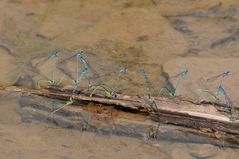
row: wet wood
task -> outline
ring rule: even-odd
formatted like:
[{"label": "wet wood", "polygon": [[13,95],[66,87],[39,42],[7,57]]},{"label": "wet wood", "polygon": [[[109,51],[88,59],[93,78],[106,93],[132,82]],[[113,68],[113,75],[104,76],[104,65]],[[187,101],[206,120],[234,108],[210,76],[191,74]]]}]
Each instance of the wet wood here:
[{"label": "wet wood", "polygon": [[113,108],[134,113],[139,113],[151,119],[152,121],[157,122],[176,125],[196,130],[199,133],[203,133],[209,136],[213,136],[217,138],[226,137],[235,142],[238,143],[239,133],[239,121],[230,121],[227,113],[218,111],[215,107],[215,105],[207,104],[196,104],[191,102],[185,101],[179,101],[169,100],[165,98],[155,98],[154,100],[157,106],[157,111],[153,110],[147,101],[147,98],[133,97],[120,95],[113,99],[105,97],[101,95],[95,95],[91,97],[88,91],[79,91],[74,94],[73,95],[71,90],[67,88],[57,87],[49,87],[42,89],[32,89],[14,86],[0,88],[5,91],[12,92],[17,92],[25,94],[32,94],[37,95],[55,99],[68,100],[72,97],[76,102],[91,103],[113,107]]}]

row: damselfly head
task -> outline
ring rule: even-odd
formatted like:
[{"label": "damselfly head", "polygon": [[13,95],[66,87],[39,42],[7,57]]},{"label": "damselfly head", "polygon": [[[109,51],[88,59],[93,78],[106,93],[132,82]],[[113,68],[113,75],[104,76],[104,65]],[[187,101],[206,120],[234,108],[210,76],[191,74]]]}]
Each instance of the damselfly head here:
[{"label": "damselfly head", "polygon": [[230,72],[229,71],[225,71],[224,73],[223,71],[222,77],[225,77],[230,75]]},{"label": "damselfly head", "polygon": [[207,79],[208,83],[209,81],[213,81],[217,79],[221,79],[221,80],[226,77],[232,74],[228,71],[226,71],[218,75],[211,77]]},{"label": "damselfly head", "polygon": [[144,75],[145,77],[146,73],[144,69],[140,69],[140,73],[143,77]]},{"label": "damselfly head", "polygon": [[126,73],[124,74],[128,73],[128,68],[124,67],[121,67],[119,71],[119,73]]},{"label": "damselfly head", "polygon": [[80,59],[84,59],[85,57],[84,56],[84,52],[82,50],[80,51],[76,54],[76,58],[79,60]]},{"label": "damselfly head", "polygon": [[183,70],[180,74],[181,77],[186,77],[188,74],[188,70]]},{"label": "damselfly head", "polygon": [[51,54],[51,58],[53,58],[53,59],[57,57],[58,52],[57,51],[53,51]]}]

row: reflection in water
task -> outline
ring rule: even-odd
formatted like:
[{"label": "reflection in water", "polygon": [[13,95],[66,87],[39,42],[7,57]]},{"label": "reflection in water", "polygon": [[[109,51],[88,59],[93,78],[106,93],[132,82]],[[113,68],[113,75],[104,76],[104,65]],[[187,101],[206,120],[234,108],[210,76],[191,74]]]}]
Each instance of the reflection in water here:
[{"label": "reflection in water", "polygon": [[[139,76],[139,70],[142,66],[147,71],[153,88],[159,88],[165,86],[172,87],[168,77],[176,74],[183,69],[187,68],[191,74],[181,82],[176,94],[197,97],[203,87],[196,82],[203,77],[207,78],[228,69],[234,77],[230,76],[223,84],[231,96],[233,104],[237,106],[239,93],[235,87],[239,85],[235,78],[238,74],[236,66],[238,62],[238,2],[223,0],[219,2],[215,0],[209,1],[182,1],[178,0],[168,1],[164,0],[160,1],[156,0],[152,1],[141,0],[119,1],[98,0],[88,1],[76,1],[72,0],[66,1],[35,1],[1,0],[0,5],[0,81],[1,85],[23,85],[29,87],[35,87],[37,81],[42,79],[47,80],[51,79],[51,61],[48,54],[53,50],[59,51],[59,58],[53,78],[59,79],[66,74],[63,84],[70,84],[76,73],[76,62],[73,57],[78,50],[83,49],[89,62],[89,76],[95,84],[104,83],[116,88],[122,93],[132,95],[145,95],[144,81]],[[62,128],[30,120],[21,116],[17,112],[23,98],[17,95],[4,96],[1,91],[0,104],[1,109],[0,120],[0,158],[50,158],[155,158],[236,158],[239,153],[236,149],[222,148],[208,144],[184,143],[174,140],[144,141],[140,139],[120,136],[108,136]],[[118,70],[123,66],[131,70],[126,74],[120,76],[120,82],[118,78]],[[46,100],[44,106],[50,103],[53,107],[62,104],[58,101],[50,102]],[[88,81],[84,77],[80,87],[87,87]],[[211,89],[217,89],[218,83],[209,85]],[[44,103],[40,99],[38,103]]]}]

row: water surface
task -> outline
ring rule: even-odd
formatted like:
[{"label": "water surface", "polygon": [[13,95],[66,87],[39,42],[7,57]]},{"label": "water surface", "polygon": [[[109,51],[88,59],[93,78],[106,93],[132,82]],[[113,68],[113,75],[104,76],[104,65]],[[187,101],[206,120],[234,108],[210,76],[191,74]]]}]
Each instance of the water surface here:
[{"label": "water surface", "polygon": [[[206,84],[205,79],[227,70],[231,71],[232,75],[225,80],[224,84],[232,99],[235,106],[239,104],[238,98],[239,94],[237,90],[239,73],[237,69],[238,61],[238,19],[239,15],[238,4],[237,0],[213,0],[209,1],[185,0],[80,0],[44,0],[40,1],[34,0],[1,0],[0,5],[0,82],[2,86],[11,85],[15,83],[30,87],[35,87],[37,80],[51,78],[51,62],[48,57],[53,49],[59,51],[59,60],[69,59],[63,65],[59,65],[56,75],[59,80],[66,73],[65,84],[69,84],[71,79],[75,77],[75,59],[70,57],[78,50],[83,49],[91,66],[90,71],[94,82],[103,82],[119,88],[122,93],[132,95],[145,95],[146,92],[143,79],[139,74],[139,69],[144,68],[148,74],[154,88],[158,88],[168,84],[167,77],[175,75],[184,69],[189,69],[189,75],[180,85],[178,93],[188,97],[197,98],[203,89],[215,90],[218,85],[218,81]],[[25,122],[17,112],[21,96],[17,95],[5,96],[1,91],[0,108],[0,158],[52,158],[63,159],[86,158],[90,159],[97,158],[181,158],[189,159],[200,158],[230,159],[237,158],[239,151],[231,148],[222,148],[208,144],[185,143],[165,140],[152,142],[134,138],[118,136],[105,136],[97,134],[62,128],[35,121]],[[117,78],[119,67],[129,67],[129,73],[122,76],[119,82]],[[87,86],[87,81],[83,80],[82,87]],[[172,84],[176,81],[171,80]]]}]

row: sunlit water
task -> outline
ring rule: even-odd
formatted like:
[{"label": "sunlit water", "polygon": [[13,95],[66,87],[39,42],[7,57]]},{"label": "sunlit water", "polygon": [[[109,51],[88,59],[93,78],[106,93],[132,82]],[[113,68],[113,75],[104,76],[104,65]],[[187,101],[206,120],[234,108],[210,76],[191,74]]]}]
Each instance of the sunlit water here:
[{"label": "sunlit water", "polygon": [[[146,91],[143,78],[139,75],[139,69],[144,68],[156,90],[167,83],[167,77],[175,75],[184,69],[189,69],[189,76],[182,82],[177,93],[197,99],[200,91],[208,87],[213,90],[217,88],[218,81],[206,84],[205,79],[229,69],[233,74],[225,80],[224,84],[235,105],[237,106],[239,93],[235,89],[238,85],[238,72],[237,68],[238,60],[238,17],[239,13],[237,1],[220,1],[214,0],[201,2],[197,1],[175,0],[170,1],[164,0],[139,0],[119,1],[103,0],[81,1],[71,0],[67,1],[53,0],[36,1],[32,0],[1,0],[0,5],[0,83],[4,86],[16,83],[30,87],[35,87],[38,80],[51,78],[51,61],[49,57],[52,50],[59,51],[59,61],[66,61],[60,64],[56,70],[56,78],[60,79],[65,73],[64,84],[70,84],[72,79],[76,78],[76,60],[73,55],[79,50],[83,49],[90,65],[90,72],[88,76],[95,83],[99,82],[108,84],[125,94],[134,95],[144,95]],[[232,159],[237,157],[239,153],[238,149],[222,148],[208,144],[185,143],[173,141],[146,141],[141,139],[119,136],[104,136],[98,134],[69,129],[65,129],[37,121],[25,122],[17,112],[21,95],[7,95],[1,92],[0,107],[0,158],[57,158],[62,159],[87,158],[91,159],[96,158],[179,158],[191,159],[198,158]],[[118,77],[119,67],[127,67],[129,72]],[[85,78],[82,82],[82,87],[86,87],[88,82]]]}]

